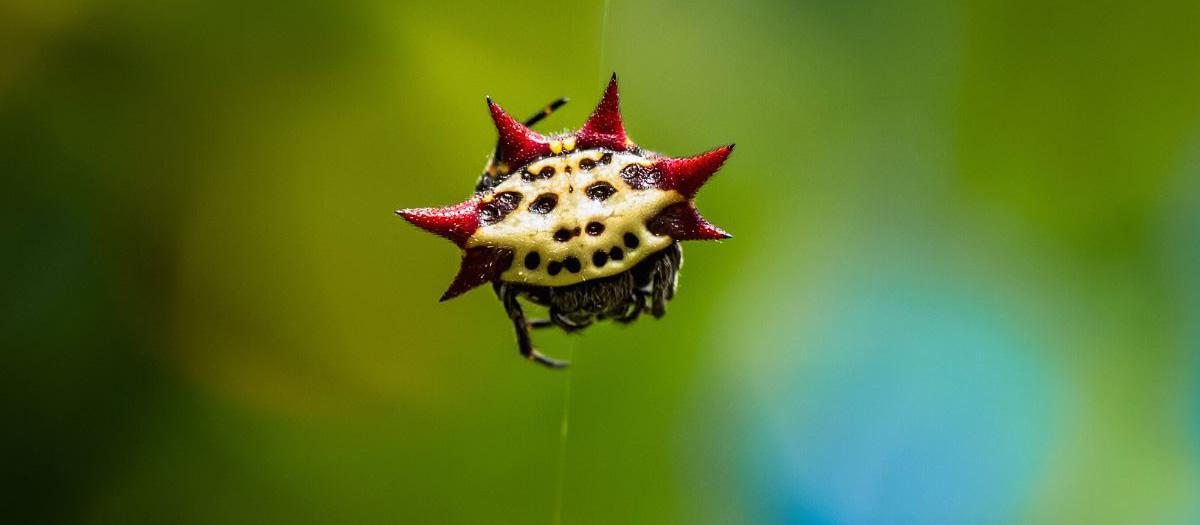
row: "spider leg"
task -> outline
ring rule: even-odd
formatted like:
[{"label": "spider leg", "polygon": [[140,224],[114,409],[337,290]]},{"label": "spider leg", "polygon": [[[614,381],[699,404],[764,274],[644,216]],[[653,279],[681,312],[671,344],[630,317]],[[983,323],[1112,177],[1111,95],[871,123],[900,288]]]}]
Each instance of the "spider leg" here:
[{"label": "spider leg", "polygon": [[550,327],[554,326],[554,322],[550,319],[528,319],[526,325],[531,329],[538,329],[543,328]]},{"label": "spider leg", "polygon": [[667,291],[669,286],[667,280],[663,275],[656,275],[654,279],[651,301],[650,313],[655,319],[660,318],[665,314],[665,306]]},{"label": "spider leg", "polygon": [[678,275],[678,268],[676,267],[671,270],[668,284],[667,285],[665,297],[668,301],[673,299],[677,289],[679,276]]},{"label": "spider leg", "polygon": [[565,316],[557,310],[551,307],[550,314],[551,321],[568,333],[578,331],[588,327],[594,322],[590,319],[580,322]]},{"label": "spider leg", "polygon": [[619,323],[628,324],[633,322],[638,319],[645,308],[645,293],[639,290],[635,290],[632,296],[632,300],[629,304],[627,311],[614,319]]},{"label": "spider leg", "polygon": [[673,298],[677,283],[678,269],[682,262],[682,250],[677,243],[668,248],[664,258],[658,261],[651,275],[652,281],[652,289],[651,314],[656,318],[661,318],[665,313],[665,302]]},{"label": "spider leg", "polygon": [[527,119],[523,124],[527,127],[531,127],[543,119],[568,102],[568,98],[562,97],[551,102],[536,114]]},{"label": "spider leg", "polygon": [[551,368],[565,368],[569,363],[544,356],[533,347],[529,332],[529,325],[524,316],[523,310],[517,300],[517,291],[510,287],[505,285],[500,285],[497,290],[506,311],[513,323],[520,353],[526,358]]}]

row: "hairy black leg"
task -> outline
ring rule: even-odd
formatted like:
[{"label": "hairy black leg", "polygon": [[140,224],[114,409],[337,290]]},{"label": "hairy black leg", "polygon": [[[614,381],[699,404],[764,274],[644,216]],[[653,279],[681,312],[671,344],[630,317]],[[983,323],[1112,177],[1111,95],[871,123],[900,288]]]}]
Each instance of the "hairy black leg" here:
[{"label": "hairy black leg", "polygon": [[677,243],[664,250],[664,256],[655,263],[655,267],[651,274],[651,314],[656,318],[661,318],[665,313],[665,304],[667,300],[673,298],[677,281],[677,271],[682,262],[682,250]]},{"label": "hairy black leg", "polygon": [[666,297],[669,300],[673,299],[678,285],[678,273],[683,264],[683,259],[682,246],[677,243],[670,255],[672,259],[671,270],[671,278],[670,285]]},{"label": "hairy black leg", "polygon": [[666,299],[669,300],[673,299],[678,285],[678,273],[683,263],[682,245],[675,243],[670,249],[667,256],[668,262],[666,266],[667,274],[666,289]]},{"label": "hairy black leg", "polygon": [[550,318],[552,322],[568,333],[578,331],[588,327],[593,323],[590,319],[581,322],[570,318],[564,315],[559,311],[552,307],[550,310]]},{"label": "hairy black leg", "polygon": [[664,275],[656,274],[654,278],[650,311],[651,315],[657,319],[662,317],[665,313],[666,292],[669,285]]},{"label": "hairy black leg", "polygon": [[533,348],[529,332],[529,328],[522,309],[517,299],[517,291],[511,287],[501,284],[497,289],[507,314],[513,322],[519,349],[522,356],[551,368],[565,368],[569,363],[544,356]]},{"label": "hairy black leg", "polygon": [[673,299],[678,285],[678,272],[679,266],[677,265],[672,267],[669,273],[669,279],[666,284],[666,292],[665,297],[668,301]]},{"label": "hairy black leg", "polygon": [[562,97],[551,102],[536,114],[527,119],[523,124],[527,127],[531,127],[554,112],[556,110],[568,102],[568,98]]},{"label": "hairy black leg", "polygon": [[554,325],[553,321],[549,319],[531,319],[527,321],[527,326],[531,329],[538,329],[543,328],[555,326]]},{"label": "hairy black leg", "polygon": [[622,324],[628,324],[637,320],[645,308],[646,297],[644,293],[639,290],[635,290],[632,296],[627,310],[621,315],[614,320]]}]

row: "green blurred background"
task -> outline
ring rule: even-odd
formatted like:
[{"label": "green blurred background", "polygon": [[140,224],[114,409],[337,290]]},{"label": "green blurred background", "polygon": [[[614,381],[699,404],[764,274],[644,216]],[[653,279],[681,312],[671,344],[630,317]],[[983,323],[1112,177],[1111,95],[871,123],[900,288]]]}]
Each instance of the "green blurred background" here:
[{"label": "green blurred background", "polygon": [[[1200,524],[1200,4],[1193,2],[526,2],[352,2],[0,0],[0,169],[6,181],[0,219],[4,236],[3,464],[5,522],[186,523],[550,523],[560,491],[565,523],[905,523]],[[738,151],[698,199],[704,213],[736,236],[726,243],[689,243],[679,294],[663,320],[535,336],[545,352],[575,360],[569,373],[554,373],[518,359],[507,319],[489,289],[437,304],[458,262],[454,247],[393,217],[394,208],[453,203],[466,198],[495,138],[482,99],[489,94],[515,114],[527,115],[559,95],[573,100],[540,129],[577,127],[590,111],[611,71],[619,72],[627,129],[645,147],[681,156],[736,141]],[[569,380],[570,433],[561,455],[560,427]]]}]

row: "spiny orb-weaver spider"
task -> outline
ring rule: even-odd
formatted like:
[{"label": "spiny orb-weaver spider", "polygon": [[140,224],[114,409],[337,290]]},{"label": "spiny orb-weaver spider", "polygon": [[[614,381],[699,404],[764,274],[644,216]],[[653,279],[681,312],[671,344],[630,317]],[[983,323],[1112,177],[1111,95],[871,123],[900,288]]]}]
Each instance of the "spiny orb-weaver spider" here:
[{"label": "spiny orb-weaver spider", "polygon": [[[401,209],[395,212],[413,225],[451,240],[464,251],[459,272],[441,298],[442,302],[490,281],[515,328],[520,354],[555,369],[569,364],[545,356],[533,347],[528,330],[555,325],[568,332],[580,330],[599,320],[612,319],[620,323],[632,323],[645,310],[657,319],[665,313],[665,302],[673,298],[683,255],[679,240],[722,240],[732,237],[700,216],[692,201],[700,188],[722,165],[733,150],[732,143],[689,158],[672,158],[643,149],[628,138],[620,117],[617,81],[614,73],[598,106],[579,131],[546,136],[529,129],[567,101],[560,98],[523,123],[517,121],[488,98],[487,104],[500,137],[470,200],[449,207]],[[549,319],[527,321],[517,298],[549,308]]]}]

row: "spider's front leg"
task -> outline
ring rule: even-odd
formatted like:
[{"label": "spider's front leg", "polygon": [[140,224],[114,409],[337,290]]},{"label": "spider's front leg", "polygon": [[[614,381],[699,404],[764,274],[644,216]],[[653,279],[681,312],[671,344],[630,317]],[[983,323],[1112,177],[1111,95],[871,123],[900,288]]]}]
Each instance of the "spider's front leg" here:
[{"label": "spider's front leg", "polygon": [[554,326],[553,320],[547,319],[529,319],[526,323],[529,329],[537,329],[550,327]]},{"label": "spider's front leg", "polygon": [[556,360],[543,355],[534,348],[529,333],[530,323],[526,320],[522,309],[517,299],[518,292],[508,285],[500,284],[497,289],[506,312],[513,322],[520,354],[526,358],[551,368],[561,369],[566,367],[570,364],[565,361]]},{"label": "spider's front leg", "polygon": [[561,97],[548,104],[541,110],[527,119],[523,124],[527,127],[532,127],[543,119],[568,102],[567,97]]}]

